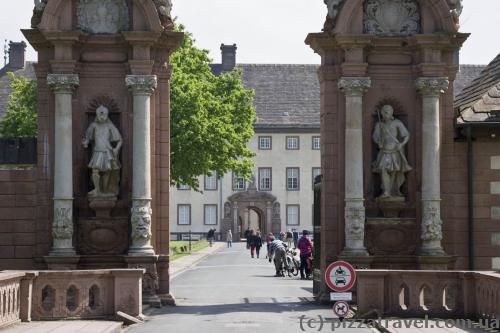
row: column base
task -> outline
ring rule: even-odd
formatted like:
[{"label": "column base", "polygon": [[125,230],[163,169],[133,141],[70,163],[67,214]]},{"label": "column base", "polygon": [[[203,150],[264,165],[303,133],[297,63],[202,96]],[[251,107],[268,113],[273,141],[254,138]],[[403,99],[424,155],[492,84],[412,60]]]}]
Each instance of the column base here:
[{"label": "column base", "polygon": [[49,252],[49,256],[54,257],[68,257],[75,256],[76,254],[76,250],[75,252],[74,248],[54,248]]},{"label": "column base", "polygon": [[374,259],[374,257],[368,255],[345,255],[344,252],[336,259],[343,261],[345,261],[349,263],[355,267],[353,268],[360,269],[370,269]]},{"label": "column base", "polygon": [[130,248],[127,254],[129,256],[154,256],[156,255],[154,250],[153,247],[142,247],[138,248]]},{"label": "column base", "polygon": [[443,249],[439,247],[437,248],[422,248],[418,251],[418,255],[424,257],[440,257],[447,256],[447,255]]},{"label": "column base", "polygon": [[44,260],[47,265],[49,270],[76,270],[79,262],[80,260],[80,256],[65,256],[59,255],[57,256],[46,256],[45,255]]},{"label": "column base", "polygon": [[143,276],[142,288],[143,296],[143,304],[148,304],[153,307],[161,307],[161,300],[159,296],[159,277],[157,269],[158,255],[129,255],[124,257],[124,260],[127,264],[127,268],[142,268],[146,270]]},{"label": "column base", "polygon": [[417,259],[418,266],[419,270],[446,270],[453,269],[457,258],[454,256],[447,256],[446,254],[442,256],[431,255],[433,256],[426,256],[420,255]]},{"label": "column base", "polygon": [[350,257],[368,257],[369,255],[369,254],[365,248],[355,249],[350,249],[346,248],[341,252],[341,256]]}]

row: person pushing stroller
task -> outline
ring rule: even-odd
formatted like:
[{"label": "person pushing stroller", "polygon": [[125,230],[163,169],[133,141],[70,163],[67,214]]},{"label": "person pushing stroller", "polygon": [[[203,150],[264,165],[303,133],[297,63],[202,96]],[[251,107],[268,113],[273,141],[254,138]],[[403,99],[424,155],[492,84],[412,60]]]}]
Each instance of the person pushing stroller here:
[{"label": "person pushing stroller", "polygon": [[272,236],[271,239],[272,241],[269,248],[269,262],[271,262],[273,258],[276,271],[275,277],[284,276],[283,265],[287,269],[286,254],[286,245],[283,241],[275,239]]}]

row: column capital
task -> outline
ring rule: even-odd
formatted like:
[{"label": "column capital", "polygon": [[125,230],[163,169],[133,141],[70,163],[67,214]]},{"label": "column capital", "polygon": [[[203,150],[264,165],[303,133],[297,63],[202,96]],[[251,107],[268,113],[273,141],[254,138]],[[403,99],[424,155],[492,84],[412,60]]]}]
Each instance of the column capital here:
[{"label": "column capital", "polygon": [[76,74],[48,74],[47,79],[47,84],[51,87],[54,92],[68,93],[72,93],[75,88],[79,85],[79,76]]},{"label": "column capital", "polygon": [[371,79],[368,77],[343,77],[339,80],[338,85],[339,89],[344,92],[345,96],[361,96],[367,89],[371,87]]},{"label": "column capital", "polygon": [[135,95],[151,95],[157,87],[157,75],[126,75],[126,84],[130,91]]},{"label": "column capital", "polygon": [[449,81],[447,77],[421,77],[416,80],[415,84],[417,89],[422,95],[427,96],[438,96],[443,93],[448,89],[449,85]]}]

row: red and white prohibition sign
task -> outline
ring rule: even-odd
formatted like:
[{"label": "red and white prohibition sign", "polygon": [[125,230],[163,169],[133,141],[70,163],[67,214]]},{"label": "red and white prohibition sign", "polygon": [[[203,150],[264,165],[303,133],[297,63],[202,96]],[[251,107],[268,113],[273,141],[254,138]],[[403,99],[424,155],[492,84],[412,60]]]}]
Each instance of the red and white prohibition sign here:
[{"label": "red and white prohibition sign", "polygon": [[329,265],[325,273],[325,280],[329,288],[337,292],[345,292],[351,289],[354,285],[356,281],[356,273],[354,267],[350,264],[346,262],[342,261],[338,261]]}]

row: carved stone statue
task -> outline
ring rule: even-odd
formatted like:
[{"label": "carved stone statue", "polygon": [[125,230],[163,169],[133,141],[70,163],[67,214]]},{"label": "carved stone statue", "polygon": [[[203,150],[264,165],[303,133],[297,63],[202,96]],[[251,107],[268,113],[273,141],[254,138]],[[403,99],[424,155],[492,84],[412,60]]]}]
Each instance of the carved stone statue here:
[{"label": "carved stone statue", "polygon": [[113,197],[118,194],[119,186],[119,172],[121,165],[118,157],[122,144],[122,138],[118,130],[108,117],[109,110],[101,104],[96,110],[96,116],[95,121],[91,123],[86,132],[85,136],[82,141],[84,147],[88,148],[89,143],[93,142],[92,158],[87,166],[92,169],[92,181],[94,185],[94,189],[88,193],[89,197]]},{"label": "carved stone statue", "polygon": [[34,4],[33,15],[31,21],[31,28],[35,28],[40,24],[42,16],[48,0],[34,0]]},{"label": "carved stone statue", "polygon": [[231,216],[231,204],[228,202],[227,201],[224,205],[224,217],[226,218],[230,218]]},{"label": "carved stone statue", "polygon": [[256,190],[257,186],[256,188],[256,178],[255,173],[252,173],[252,175],[249,181],[248,180],[248,184],[247,189],[250,190]]},{"label": "carved stone statue", "polygon": [[392,105],[384,105],[379,114],[379,120],[376,125],[373,135],[373,139],[379,149],[378,155],[376,160],[373,164],[373,172],[381,175],[382,181],[382,188],[383,192],[379,199],[400,198],[404,197],[399,190],[405,181],[405,173],[412,170],[406,159],[404,151],[404,146],[408,143],[410,136],[409,132],[401,121],[394,118],[393,113],[394,111]]},{"label": "carved stone statue", "polygon": [[280,204],[277,202],[275,202],[273,206],[273,217],[275,218],[279,218],[280,216]]},{"label": "carved stone statue", "polygon": [[172,4],[171,0],[153,0],[157,9],[160,20],[164,28],[170,28],[173,26],[173,22],[171,16]]}]

